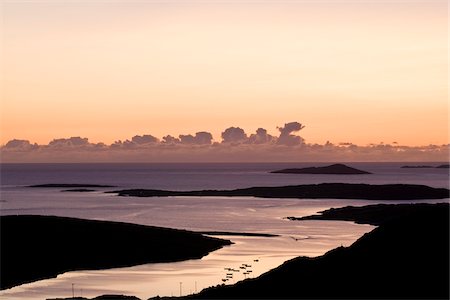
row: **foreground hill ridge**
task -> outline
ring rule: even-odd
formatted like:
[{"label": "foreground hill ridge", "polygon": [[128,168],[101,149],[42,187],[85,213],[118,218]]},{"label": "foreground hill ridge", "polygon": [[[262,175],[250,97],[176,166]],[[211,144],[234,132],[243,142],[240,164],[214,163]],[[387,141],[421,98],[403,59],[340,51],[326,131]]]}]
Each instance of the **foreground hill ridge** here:
[{"label": "foreground hill ridge", "polygon": [[239,196],[250,196],[264,198],[284,198],[313,199],[331,198],[338,199],[354,199],[377,200],[407,200],[430,199],[442,199],[449,198],[450,190],[443,188],[435,188],[423,185],[403,184],[387,184],[381,185],[361,184],[339,183],[323,183],[321,184],[295,185],[291,186],[269,187],[257,187],[229,190],[208,190],[186,191],[175,191],[151,189],[130,189],[111,191],[107,193],[116,193],[120,196],[149,197],[190,196],[224,196],[228,197]]},{"label": "foreground hill ridge", "polygon": [[270,173],[293,174],[322,174],[345,175],[353,175],[372,174],[372,173],[354,168],[343,164],[333,164],[328,166],[316,167],[294,168],[290,168],[272,171]]},{"label": "foreground hill ridge", "polygon": [[[339,247],[315,258],[301,257],[295,258],[257,278],[242,281],[230,286],[224,285],[205,289],[198,294],[185,297],[191,299],[401,299],[449,299],[449,203],[431,204],[422,204],[375,205],[360,207],[349,207],[328,210],[322,213],[320,220],[352,220],[361,223],[378,224],[379,227],[361,237],[349,247]],[[355,214],[355,210],[359,210],[360,214]]]},{"label": "foreground hill ridge", "polygon": [[42,279],[51,278],[68,271],[105,269],[138,265],[148,263],[180,261],[190,259],[201,258],[210,252],[232,243],[230,241],[206,236],[190,231],[118,222],[89,220],[63,217],[28,215],[19,215],[15,216],[0,216],[1,252],[0,289],[10,288],[14,286]]}]

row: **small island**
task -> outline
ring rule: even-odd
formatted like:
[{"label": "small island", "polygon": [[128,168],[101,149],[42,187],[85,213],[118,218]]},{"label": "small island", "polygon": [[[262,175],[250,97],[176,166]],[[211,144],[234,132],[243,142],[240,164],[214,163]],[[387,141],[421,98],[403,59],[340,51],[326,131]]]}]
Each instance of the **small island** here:
[{"label": "small island", "polygon": [[440,165],[435,168],[448,168],[446,169],[450,168],[450,164],[442,164],[444,165]]},{"label": "small island", "polygon": [[0,268],[1,276],[0,289],[7,289],[21,284],[43,279],[55,277],[65,272],[79,270],[93,270],[133,266],[147,263],[170,262],[201,258],[210,252],[232,243],[230,241],[207,236],[189,231],[117,222],[88,220],[72,218],[49,216],[15,215],[15,216],[0,216],[1,252],[1,264]]},{"label": "small island", "polygon": [[434,168],[433,166],[427,165],[406,165],[401,167],[402,168],[414,168],[412,169],[417,168]]},{"label": "small island", "polygon": [[351,175],[372,174],[369,172],[350,167],[343,164],[334,164],[329,166],[317,167],[295,168],[291,168],[279,170],[271,171],[270,173],[293,174],[322,174],[345,175]]},{"label": "small island", "polygon": [[448,164],[445,164],[437,166],[425,165],[405,165],[400,168],[409,168],[413,169],[422,168],[450,168],[450,165]]}]

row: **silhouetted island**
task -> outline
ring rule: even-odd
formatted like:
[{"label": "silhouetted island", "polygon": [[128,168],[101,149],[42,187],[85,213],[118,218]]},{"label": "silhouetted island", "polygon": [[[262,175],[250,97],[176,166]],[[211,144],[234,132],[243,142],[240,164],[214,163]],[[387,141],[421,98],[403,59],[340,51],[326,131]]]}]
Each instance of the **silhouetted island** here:
[{"label": "silhouetted island", "polygon": [[[248,279],[229,286],[221,285],[205,289],[198,294],[184,297],[190,299],[340,299],[449,299],[449,206],[447,202],[440,204],[414,204],[369,206],[361,208],[348,207],[331,211],[324,215],[323,219],[355,220],[379,225],[379,227],[366,234],[349,247],[338,247],[316,258],[300,257],[293,259],[255,279]],[[387,217],[391,212],[396,215]],[[354,215],[355,209],[359,212]]]},{"label": "silhouetted island", "polygon": [[93,192],[97,191],[93,189],[88,189],[83,188],[79,189],[71,189],[63,190],[60,192]]},{"label": "silhouetted island", "polygon": [[331,174],[340,175],[338,174],[347,175],[368,174],[372,174],[369,172],[350,167],[343,164],[334,164],[329,166],[317,167],[295,168],[291,168],[273,171],[269,172],[271,173],[294,174]]},{"label": "silhouetted island", "polygon": [[203,257],[209,253],[231,243],[231,241],[204,236],[198,233],[181,230],[116,222],[99,221],[49,216],[0,216],[1,250],[0,289],[6,289],[21,284],[47,278],[55,277],[59,274],[69,271],[78,270],[87,270],[123,267],[149,263],[178,261]]},{"label": "silhouetted island", "polygon": [[442,164],[444,165],[434,166],[436,167],[429,165],[407,165],[400,167],[403,168],[450,168],[450,165],[448,164]]},{"label": "silhouetted island", "polygon": [[433,166],[427,165],[404,165],[406,166],[401,166],[401,168],[434,168]]},{"label": "silhouetted island", "polygon": [[56,183],[53,183],[49,184],[41,184],[28,186],[28,187],[33,188],[104,188],[115,187],[117,186],[109,185],[87,184],[66,184]]},{"label": "silhouetted island", "polygon": [[242,189],[228,190],[210,190],[188,191],[175,191],[144,189],[133,189],[113,191],[106,193],[116,193],[120,196],[149,197],[188,196],[225,196],[229,197],[238,196],[250,196],[264,198],[297,198],[316,199],[323,198],[346,199],[385,200],[437,199],[449,198],[449,190],[444,188],[435,188],[422,185],[400,184],[373,185],[367,184],[327,183],[320,184],[274,187],[255,187]]}]

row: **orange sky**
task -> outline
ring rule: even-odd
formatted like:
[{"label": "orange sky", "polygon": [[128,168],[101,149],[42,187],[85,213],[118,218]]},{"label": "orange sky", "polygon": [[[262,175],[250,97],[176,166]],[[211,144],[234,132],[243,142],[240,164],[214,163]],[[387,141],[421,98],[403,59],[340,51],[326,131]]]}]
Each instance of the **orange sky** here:
[{"label": "orange sky", "polygon": [[307,143],[350,142],[361,145],[383,142],[409,145],[448,144],[448,31],[447,1],[282,1],[222,1],[213,3],[206,1],[119,1],[54,1],[2,1],[2,28],[1,145],[14,138],[45,144],[54,138],[76,136],[88,137],[90,141],[107,143],[141,134],[151,134],[158,137],[208,131],[219,141],[221,131],[230,126],[240,126],[249,134],[261,126],[277,136],[276,126],[292,121],[299,121],[307,126],[301,133]]}]

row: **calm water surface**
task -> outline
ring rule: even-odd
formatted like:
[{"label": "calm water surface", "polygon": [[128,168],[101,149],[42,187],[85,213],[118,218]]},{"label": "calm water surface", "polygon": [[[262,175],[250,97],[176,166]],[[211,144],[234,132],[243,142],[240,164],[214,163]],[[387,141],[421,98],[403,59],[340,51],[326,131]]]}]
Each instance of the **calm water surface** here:
[{"label": "calm water surface", "polygon": [[[376,174],[354,176],[269,174],[268,171],[289,166],[309,166],[313,164],[80,164],[60,164],[2,165],[0,215],[23,214],[53,215],[102,220],[109,220],[201,231],[211,230],[278,234],[278,237],[259,237],[225,236],[236,243],[209,254],[202,259],[173,263],[148,264],[127,268],[93,271],[68,272],[54,279],[42,280],[0,292],[0,297],[7,299],[40,299],[71,296],[71,285],[74,284],[76,295],[90,297],[108,293],[115,293],[135,295],[144,299],[158,295],[179,295],[181,281],[181,293],[185,295],[222,282],[228,272],[223,269],[228,267],[239,269],[226,284],[230,284],[248,277],[255,277],[296,256],[316,256],[340,245],[348,246],[374,227],[338,221],[288,221],[284,217],[309,215],[331,207],[373,204],[381,201],[321,199],[261,199],[249,197],[183,197],[149,198],[122,197],[103,193],[106,189],[99,189],[92,193],[62,193],[60,189],[32,189],[23,186],[34,184],[55,183],[83,183],[116,185],[120,188],[154,188],[179,190],[236,188],[240,187],[319,183],[323,182],[404,183],[424,184],[436,187],[448,187],[448,169],[400,169],[401,164],[348,164]],[[252,272],[246,276],[239,267],[248,263]]]}]

